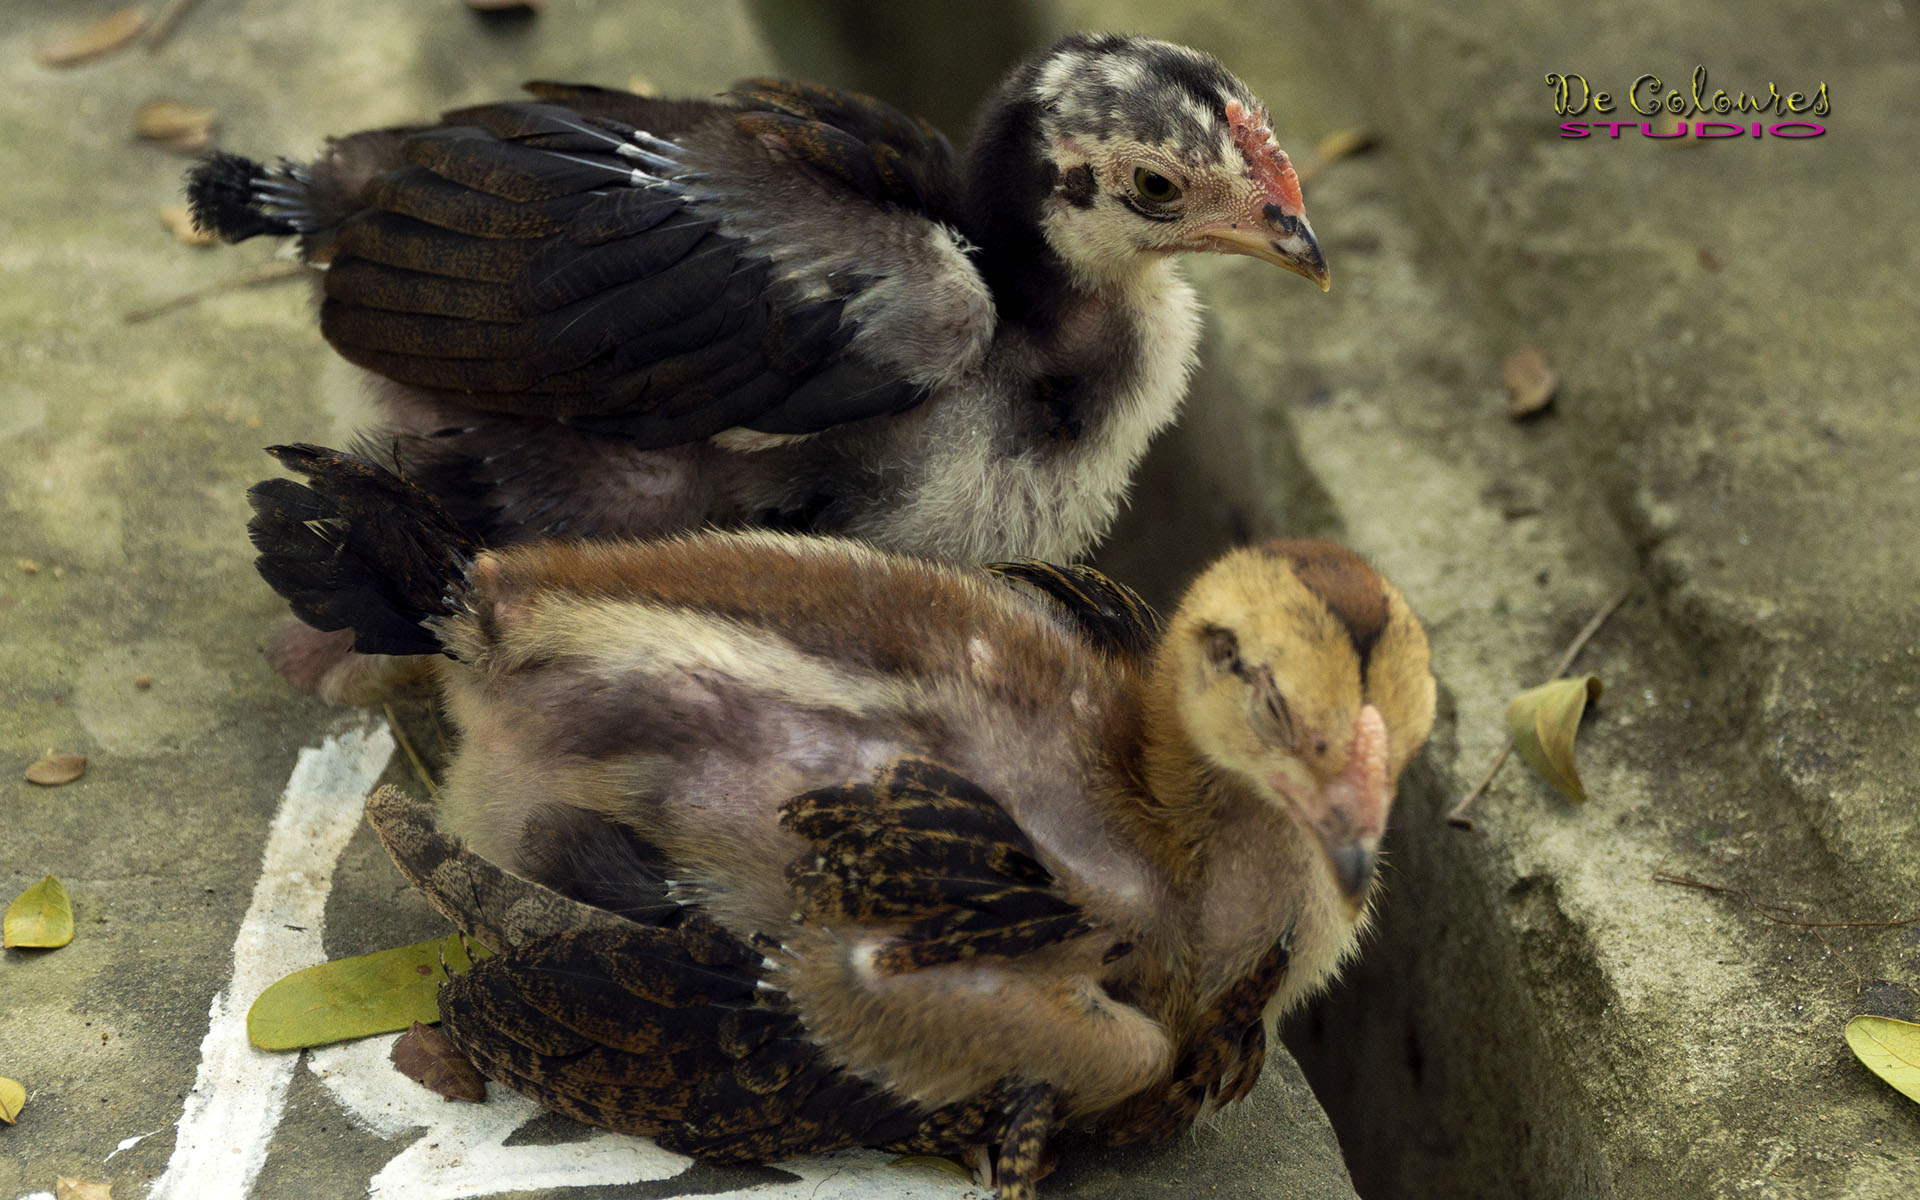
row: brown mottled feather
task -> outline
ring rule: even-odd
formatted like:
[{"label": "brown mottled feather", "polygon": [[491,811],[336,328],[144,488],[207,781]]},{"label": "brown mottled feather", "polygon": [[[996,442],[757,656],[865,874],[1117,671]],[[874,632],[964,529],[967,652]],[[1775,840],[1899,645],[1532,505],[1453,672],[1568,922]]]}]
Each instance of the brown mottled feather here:
[{"label": "brown mottled feather", "polygon": [[877,971],[893,974],[982,956],[1014,957],[1088,933],[1093,927],[1083,912],[1055,890],[1052,877],[1038,861],[1031,841],[990,796],[966,779],[934,763],[904,759],[869,781],[805,793],[782,808],[782,825],[813,840],[816,853],[789,866],[787,877],[804,916],[823,923],[908,917],[912,920],[873,960]]},{"label": "brown mottled feather", "polygon": [[1195,1025],[1197,1032],[1187,1045],[1165,1085],[1140,1093],[1121,1106],[1103,1125],[1114,1143],[1163,1142],[1185,1130],[1196,1119],[1210,1094],[1223,1106],[1245,1097],[1261,1075],[1267,1047],[1263,1013],[1285,978],[1292,953],[1291,929],[1276,942],[1253,969],[1223,994]]},{"label": "brown mottled feather", "polygon": [[405,874],[438,905],[458,904],[462,927],[495,939],[501,952],[443,984],[439,998],[445,1032],[482,1073],[565,1115],[603,1127],[654,1138],[664,1147],[718,1163],[765,1162],[856,1145],[889,1145],[919,1153],[957,1153],[1017,1133],[1021,1140],[1009,1162],[1017,1176],[1044,1131],[1035,1113],[1054,1121],[1054,1109],[1035,1100],[1031,1089],[997,1088],[959,1104],[926,1111],[831,1066],[776,995],[758,987],[760,954],[696,911],[680,909],[662,927],[635,924],[506,874],[434,829],[430,809],[384,787],[369,802],[369,818]]}]

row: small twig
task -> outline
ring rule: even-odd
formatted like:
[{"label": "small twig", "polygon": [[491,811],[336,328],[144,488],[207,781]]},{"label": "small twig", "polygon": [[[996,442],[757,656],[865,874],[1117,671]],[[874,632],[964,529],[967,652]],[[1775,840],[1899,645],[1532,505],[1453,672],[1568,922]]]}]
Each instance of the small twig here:
[{"label": "small twig", "polygon": [[413,746],[409,737],[399,723],[390,702],[383,702],[383,708],[390,728],[399,744],[410,761],[417,776],[432,798],[438,799],[438,788],[431,778],[422,760]]},{"label": "small twig", "polygon": [[148,51],[157,50],[171,34],[174,28],[185,14],[196,4],[199,0],[168,0],[149,26],[145,38]]},{"label": "small twig", "polygon": [[1783,906],[1769,904],[1755,899],[1750,891],[1744,888],[1709,883],[1690,876],[1656,872],[1651,878],[1656,882],[1732,896],[1740,900],[1764,919],[1777,924],[1814,929],[1829,928],[1891,928],[1920,923],[1920,914],[1891,921],[1862,921],[1858,920],[1814,921],[1791,915],[1792,910]]},{"label": "small twig", "polygon": [[217,294],[259,286],[305,273],[309,270],[302,262],[289,261],[270,263],[256,269],[174,297],[151,307],[127,312],[122,317],[123,323],[130,325],[146,321],[184,307],[190,306]]},{"label": "small twig", "polygon": [[[1572,640],[1548,677],[1549,681],[1564,675],[1588,643],[1611,616],[1631,595],[1638,585],[1631,582],[1600,608]],[[1447,824],[1472,831],[1475,823],[1464,815],[1466,810],[1490,785],[1493,779],[1513,750],[1513,739],[1508,735],[1499,751],[1471,791],[1446,814]]]}]

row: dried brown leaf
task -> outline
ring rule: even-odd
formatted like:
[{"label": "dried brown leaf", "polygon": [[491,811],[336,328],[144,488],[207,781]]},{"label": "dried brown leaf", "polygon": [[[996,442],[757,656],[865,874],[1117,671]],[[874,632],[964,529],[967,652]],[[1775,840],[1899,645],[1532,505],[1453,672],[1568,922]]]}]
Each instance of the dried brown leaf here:
[{"label": "dried brown leaf", "polygon": [[447,1098],[481,1103],[486,1097],[484,1079],[444,1033],[435,1028],[416,1021],[395,1043],[391,1056],[396,1070]]},{"label": "dried brown leaf", "polygon": [[27,767],[23,777],[29,782],[42,786],[60,786],[77,780],[84,775],[89,762],[84,755],[50,751]]},{"label": "dried brown leaf", "polygon": [[1698,265],[1703,269],[1714,272],[1722,270],[1722,263],[1714,253],[1708,247],[1699,247],[1697,255]]},{"label": "dried brown leaf", "polygon": [[140,136],[181,152],[192,153],[203,149],[212,143],[212,134],[218,115],[214,108],[169,98],[157,98],[145,102],[135,112],[134,129]]},{"label": "dried brown leaf", "polygon": [[36,55],[37,61],[44,67],[59,68],[74,66],[123,49],[141,34],[146,25],[147,15],[144,5],[134,5],[122,9],[55,42],[41,48]]},{"label": "dried brown leaf", "polygon": [[1510,353],[1502,363],[1501,374],[1503,384],[1509,395],[1509,417],[1519,419],[1541,411],[1551,403],[1559,387],[1559,377],[1550,365],[1544,351],[1537,347],[1529,347]]},{"label": "dried brown leaf", "polygon": [[26,1094],[23,1085],[10,1078],[0,1077],[0,1122],[9,1125],[14,1124],[26,1101]]},{"label": "dried brown leaf", "polygon": [[1578,775],[1574,754],[1575,736],[1588,702],[1601,696],[1602,685],[1596,674],[1578,677],[1557,679],[1519,693],[1509,703],[1506,720],[1516,753],[1569,800],[1584,802],[1588,797]]},{"label": "dried brown leaf", "polygon": [[189,206],[184,201],[161,206],[158,214],[160,221],[178,243],[198,248],[209,247],[218,244],[218,237],[198,227],[193,220]]},{"label": "dried brown leaf", "polygon": [[56,1179],[55,1200],[112,1200],[111,1184],[84,1181],[62,1176]]}]

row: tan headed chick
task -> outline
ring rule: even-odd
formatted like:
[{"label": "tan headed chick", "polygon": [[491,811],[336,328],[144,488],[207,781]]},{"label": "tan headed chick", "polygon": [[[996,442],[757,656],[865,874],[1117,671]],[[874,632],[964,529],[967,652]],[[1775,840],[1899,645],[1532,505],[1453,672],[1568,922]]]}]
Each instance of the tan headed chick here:
[{"label": "tan headed chick", "polygon": [[[1120,1140],[1165,1139],[1254,1085],[1276,1017],[1324,983],[1355,947],[1398,774],[1429,735],[1435,702],[1424,633],[1400,594],[1354,554],[1322,542],[1273,542],[1228,553],[1194,583],[1162,631],[1126,591],[1088,572],[1017,563],[1003,569],[1038,594],[1020,593],[989,574],[820,538],[718,533],[653,543],[536,544],[477,554],[428,497],[370,463],[308,446],[275,452],[311,484],[272,480],[253,490],[261,572],[314,628],[353,628],[363,653],[444,652],[439,678],[462,740],[440,800],[439,825],[518,879],[486,867],[515,919],[493,915],[435,865],[466,853],[419,810],[392,800],[374,814],[403,868],[446,913],[502,954],[449,984],[441,1002],[450,1032],[485,1072],[559,1110],[716,1162],[770,1161],[855,1144],[979,1156],[1006,1197],[1031,1196],[1046,1140],[1057,1127],[1097,1128]],[[581,916],[542,923],[524,918],[534,893]]]}]

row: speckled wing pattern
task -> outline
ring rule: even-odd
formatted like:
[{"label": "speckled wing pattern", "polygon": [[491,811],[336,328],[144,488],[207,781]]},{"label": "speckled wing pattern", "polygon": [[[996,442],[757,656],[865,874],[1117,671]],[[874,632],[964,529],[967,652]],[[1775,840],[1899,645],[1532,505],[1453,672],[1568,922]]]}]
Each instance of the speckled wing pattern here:
[{"label": "speckled wing pattern", "polygon": [[695,441],[738,426],[773,434],[801,434],[910,407],[923,393],[843,351],[855,332],[844,308],[870,280],[849,274],[833,278],[828,295],[802,294],[760,247],[721,229],[723,215],[689,189],[702,172],[673,138],[694,127],[709,141],[730,122],[738,142],[778,138],[785,154],[838,184],[855,214],[862,203],[939,213],[955,189],[951,150],[941,137],[875,100],[806,85],[754,79],[720,103],[649,100],[603,89],[533,84],[541,100],[478,106],[447,113],[439,126],[407,132],[391,150],[402,165],[371,178],[333,242],[321,316],[323,334],[349,360],[404,384],[457,394],[461,403],[486,411],[553,418],[652,448]]},{"label": "speckled wing pattern", "polygon": [[982,956],[1013,957],[1088,933],[1094,928],[1084,913],[1060,892],[1025,834],[991,796],[959,774],[932,762],[908,759],[896,763],[871,780],[808,792],[783,806],[780,822],[813,843],[816,853],[793,864],[786,873],[802,917],[820,923],[903,921],[908,923],[874,955],[875,970],[895,974]]},{"label": "speckled wing pattern", "polygon": [[[721,927],[695,908],[667,901],[665,884],[644,869],[637,877],[640,899],[625,907],[650,919],[630,919],[499,869],[435,828],[431,808],[388,786],[369,799],[368,818],[404,876],[459,928],[497,952],[444,984],[438,999],[444,1030],[481,1072],[556,1111],[597,1126],[652,1137],[663,1147],[716,1163],[770,1162],[861,1144],[917,1153],[953,1154],[981,1145],[1001,1145],[1003,1195],[1030,1195],[1042,1144],[1059,1116],[1049,1088],[1009,1081],[965,1101],[928,1111],[827,1063],[778,989],[762,987],[763,949]],[[551,835],[581,837],[599,817],[546,815]],[[606,868],[609,859],[580,860],[563,853],[542,867]]]},{"label": "speckled wing pattern", "polygon": [[1160,640],[1164,626],[1161,617],[1138,593],[1092,567],[1080,564],[1061,566],[1032,558],[987,564],[982,569],[1005,580],[1030,588],[1047,598],[1097,649],[1144,663]]}]

